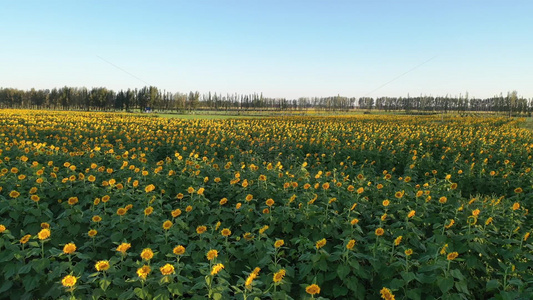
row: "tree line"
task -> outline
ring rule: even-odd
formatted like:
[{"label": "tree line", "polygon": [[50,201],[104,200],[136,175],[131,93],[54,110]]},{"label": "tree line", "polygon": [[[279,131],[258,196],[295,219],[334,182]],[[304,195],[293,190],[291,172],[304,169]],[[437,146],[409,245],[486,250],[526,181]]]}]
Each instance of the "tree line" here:
[{"label": "tree line", "polygon": [[173,111],[182,112],[196,110],[224,110],[228,111],[243,110],[295,110],[316,109],[330,111],[347,111],[355,109],[394,111],[403,111],[408,113],[467,112],[504,112],[510,115],[526,115],[531,116],[533,109],[533,99],[527,99],[518,95],[516,91],[508,92],[505,96],[501,94],[490,98],[470,98],[468,94],[457,97],[444,96],[386,97],[344,97],[339,95],[328,97],[301,97],[297,99],[275,98],[264,97],[262,93],[244,94],[223,94],[210,92],[202,94],[198,91],[186,93],[177,92],[173,93],[153,86],[148,86],[138,89],[121,90],[117,92],[103,87],[95,87],[90,89],[83,87],[65,87],[60,88],[23,90],[11,88],[0,88],[0,108],[53,109],[67,110],[142,111],[150,110],[159,111]]}]

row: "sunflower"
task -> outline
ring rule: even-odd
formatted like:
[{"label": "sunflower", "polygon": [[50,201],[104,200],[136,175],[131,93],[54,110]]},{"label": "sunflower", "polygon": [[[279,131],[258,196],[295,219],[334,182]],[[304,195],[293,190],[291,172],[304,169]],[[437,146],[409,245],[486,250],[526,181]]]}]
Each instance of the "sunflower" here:
[{"label": "sunflower", "polygon": [[223,269],[224,269],[224,265],[220,263],[216,264],[212,267],[211,274],[213,276],[217,274]]},{"label": "sunflower", "polygon": [[383,287],[380,291],[381,297],[382,299],[387,300],[395,300],[395,296],[392,293],[390,289]]},{"label": "sunflower", "polygon": [[197,234],[202,234],[206,232],[207,228],[206,226],[202,225],[200,227],[199,225],[196,229]]},{"label": "sunflower", "polygon": [[281,282],[286,274],[286,271],[284,269],[280,269],[278,272],[274,273],[273,277],[273,281],[274,283],[278,283]]},{"label": "sunflower", "polygon": [[48,228],[44,228],[46,229],[42,229],[38,234],[38,237],[40,240],[44,240],[50,237],[51,233],[49,229]]},{"label": "sunflower", "polygon": [[180,245],[176,246],[173,250],[173,253],[176,255],[183,255],[185,253],[186,249],[184,246]]},{"label": "sunflower", "polygon": [[73,243],[68,243],[64,246],[63,251],[63,253],[68,254],[70,254],[76,251],[76,249],[77,249],[75,244]]},{"label": "sunflower", "polygon": [[325,246],[327,242],[325,238],[322,239],[316,242],[316,245],[315,245],[317,249],[319,249]]},{"label": "sunflower", "polygon": [[260,234],[264,234],[265,231],[269,229],[269,227],[270,226],[266,225],[262,227],[259,231]]},{"label": "sunflower", "polygon": [[175,269],[173,265],[166,263],[168,264],[166,264],[160,268],[160,270],[161,274],[165,276],[173,274]]},{"label": "sunflower", "polygon": [[284,240],[282,239],[278,239],[280,240],[276,240],[275,244],[274,242],[274,247],[277,248],[279,248],[283,246],[284,244]]},{"label": "sunflower", "polygon": [[356,243],[357,242],[353,239],[349,240],[346,246],[346,247],[348,250],[352,250],[354,247]]},{"label": "sunflower", "polygon": [[78,203],[78,197],[70,197],[68,200],[68,204],[71,205],[76,205],[74,204]]},{"label": "sunflower", "polygon": [[108,270],[110,266],[109,261],[105,260],[100,260],[102,261],[98,261],[95,265],[96,270],[100,272],[101,271],[106,271]]},{"label": "sunflower", "polygon": [[314,284],[307,286],[305,290],[307,291],[305,292],[311,295],[315,295],[320,293],[320,287],[318,285]]},{"label": "sunflower", "polygon": [[20,243],[22,244],[26,244],[29,240],[31,237],[32,236],[28,234],[24,236],[20,239]]},{"label": "sunflower", "polygon": [[452,252],[447,255],[447,260],[451,261],[456,259],[458,256],[458,252]]},{"label": "sunflower", "polygon": [[394,245],[397,246],[401,243],[403,237],[401,235],[397,237],[394,241]]},{"label": "sunflower", "polygon": [[382,228],[377,228],[375,231],[376,236],[382,236],[384,233],[384,229]]},{"label": "sunflower", "polygon": [[450,219],[450,220],[449,224],[445,225],[445,228],[448,229],[454,225],[455,221],[454,219]]},{"label": "sunflower", "polygon": [[230,236],[232,232],[231,231],[229,228],[225,228],[221,230],[221,235],[225,237],[226,237]]},{"label": "sunflower", "polygon": [[208,251],[206,255],[207,259],[211,261],[212,260],[217,257],[218,257],[218,251],[214,249],[212,249]]},{"label": "sunflower", "polygon": [[145,192],[148,193],[154,190],[155,190],[155,186],[152,184],[149,185],[145,187]]},{"label": "sunflower", "polygon": [[179,209],[176,209],[172,211],[171,214],[173,218],[175,218],[181,215],[182,213],[183,212]]},{"label": "sunflower", "polygon": [[77,278],[71,275],[66,275],[61,281],[61,282],[64,287],[72,287],[76,285],[77,279]]},{"label": "sunflower", "polygon": [[123,255],[125,254],[127,250],[131,248],[131,244],[129,243],[123,243],[118,246],[117,247],[116,249],[119,253],[120,251]]},{"label": "sunflower", "polygon": [[88,231],[88,235],[89,237],[93,237],[97,235],[98,232],[96,231],[98,230],[92,229]]},{"label": "sunflower", "polygon": [[140,279],[145,280],[147,276],[148,276],[151,271],[151,270],[150,266],[146,265],[145,265],[142,267],[137,269],[137,272],[136,272],[139,278],[142,278]]},{"label": "sunflower", "polygon": [[141,253],[141,258],[148,261],[153,258],[154,254],[152,250],[149,248],[145,248]]},{"label": "sunflower", "polygon": [[173,225],[173,223],[169,220],[168,220],[164,222],[162,226],[164,230],[169,230]]}]

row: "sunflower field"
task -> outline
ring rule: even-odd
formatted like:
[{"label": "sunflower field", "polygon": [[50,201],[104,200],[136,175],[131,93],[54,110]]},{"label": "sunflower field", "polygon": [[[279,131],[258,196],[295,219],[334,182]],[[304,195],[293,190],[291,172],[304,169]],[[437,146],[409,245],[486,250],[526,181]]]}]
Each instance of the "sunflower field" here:
[{"label": "sunflower field", "polygon": [[0,111],[0,299],[450,299],[528,299],[533,293],[533,246],[529,238],[533,225],[528,211],[533,203],[533,132],[518,128],[518,120],[504,118],[379,116],[295,117],[213,120],[184,120],[111,113],[4,110]]}]

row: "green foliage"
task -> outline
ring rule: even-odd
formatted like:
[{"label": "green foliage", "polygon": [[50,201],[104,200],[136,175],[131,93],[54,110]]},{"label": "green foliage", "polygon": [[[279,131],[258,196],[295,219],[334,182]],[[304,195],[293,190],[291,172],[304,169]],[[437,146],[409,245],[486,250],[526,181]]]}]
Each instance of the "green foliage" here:
[{"label": "green foliage", "polygon": [[[183,120],[104,114],[4,111],[0,116],[4,146],[0,153],[0,230],[0,291],[5,298],[20,299],[44,298],[143,299],[302,299],[312,297],[326,299],[376,299],[388,289],[399,299],[512,299],[533,293],[532,253],[530,208],[532,195],[531,132],[515,128],[512,121],[500,119],[450,119],[441,127],[439,118],[378,117],[223,120]],[[39,235],[49,226],[51,237]],[[320,294],[310,288],[311,283],[319,285]],[[74,243],[77,249],[68,251],[67,243]],[[132,246],[121,252],[123,242]]]}]

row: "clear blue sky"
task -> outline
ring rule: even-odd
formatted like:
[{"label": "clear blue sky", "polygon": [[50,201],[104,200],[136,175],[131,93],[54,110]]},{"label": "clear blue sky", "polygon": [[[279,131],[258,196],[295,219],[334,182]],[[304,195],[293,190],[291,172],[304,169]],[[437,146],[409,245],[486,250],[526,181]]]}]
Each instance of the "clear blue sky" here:
[{"label": "clear blue sky", "polygon": [[0,86],[24,89],[68,86],[107,87],[116,90],[143,86],[147,83],[172,92],[199,92],[245,93],[260,92],[269,97],[329,96],[338,94],[353,97],[369,96],[444,95],[459,95],[468,92],[470,96],[487,97],[514,90],[524,97],[533,97],[533,1],[448,0],[392,1],[245,0],[181,1],[104,1],[90,0],[48,1],[0,0]]}]

